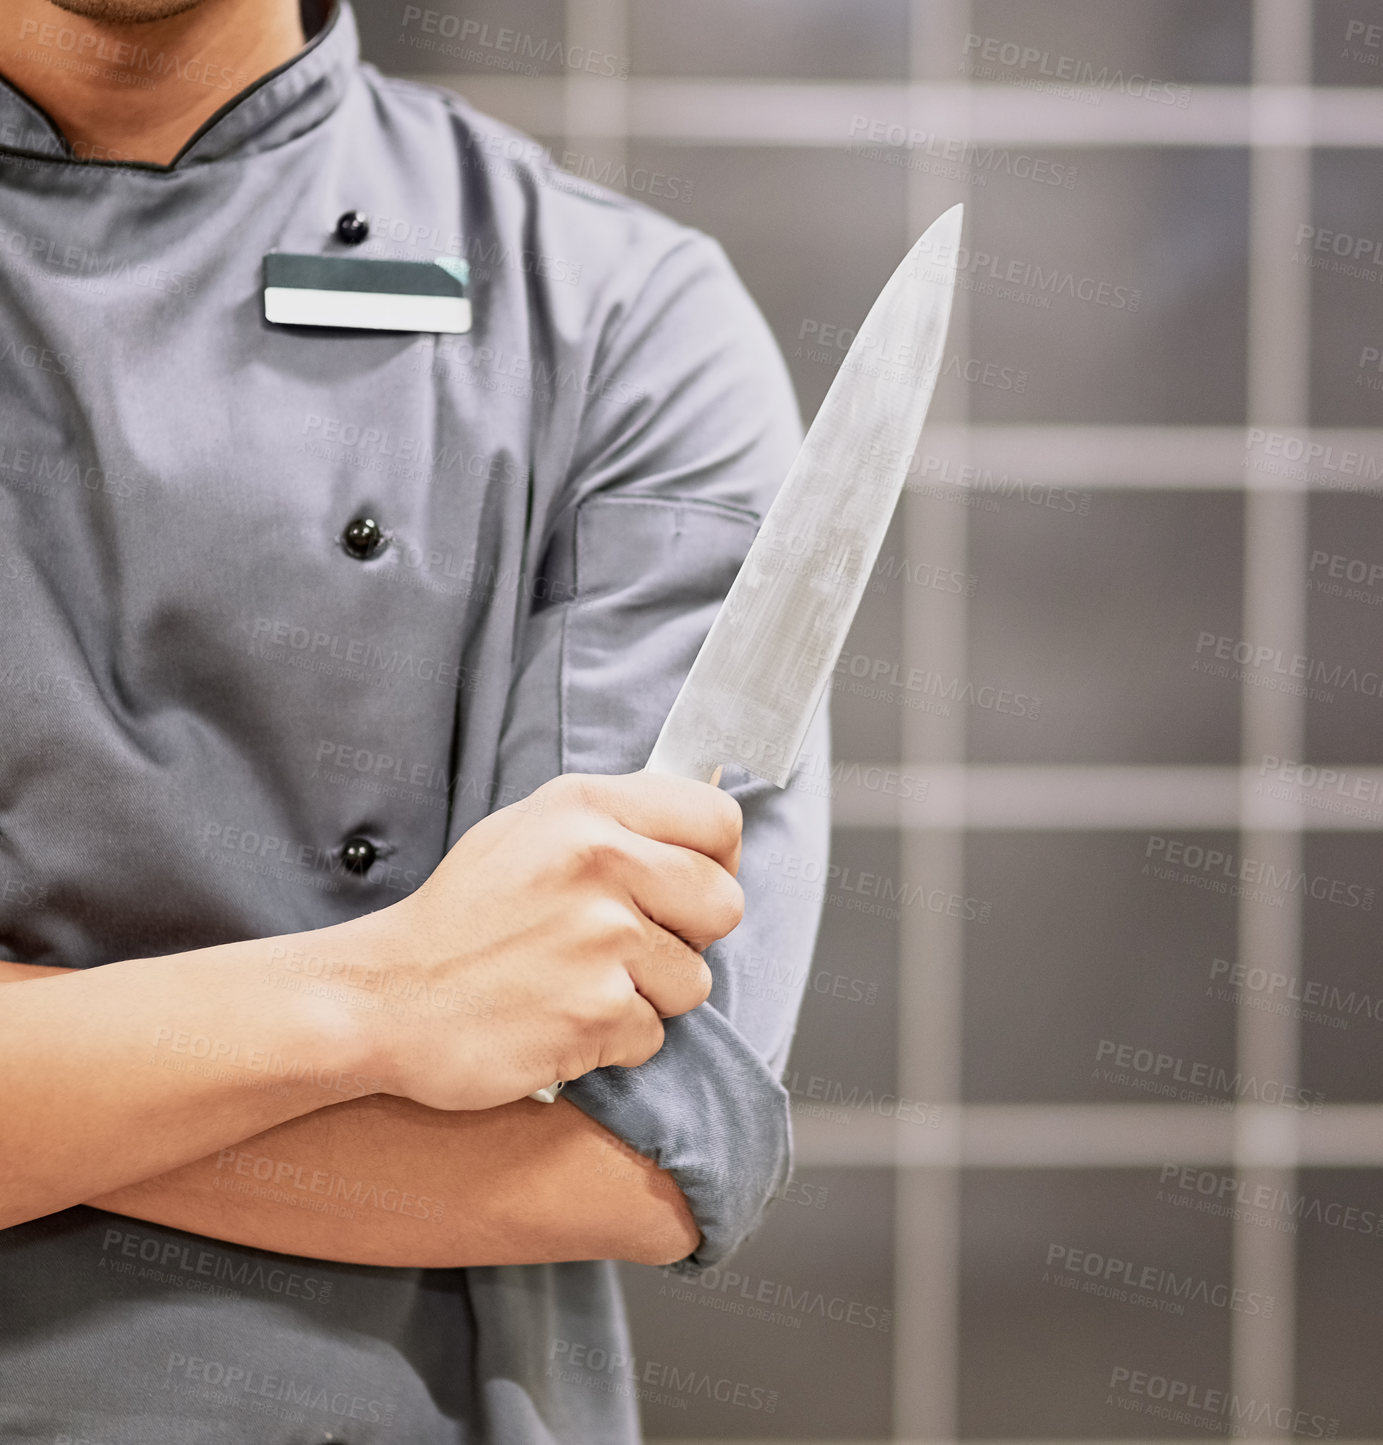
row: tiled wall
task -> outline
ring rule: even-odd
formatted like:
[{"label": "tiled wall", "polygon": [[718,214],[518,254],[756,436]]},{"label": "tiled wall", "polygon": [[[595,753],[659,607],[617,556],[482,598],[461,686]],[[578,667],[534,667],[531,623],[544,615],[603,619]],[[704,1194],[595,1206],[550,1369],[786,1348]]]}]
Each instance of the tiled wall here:
[{"label": "tiled wall", "polygon": [[[837,690],[836,879],[791,1061],[799,1182],[725,1274],[688,1287],[631,1266],[626,1280],[641,1361],[657,1364],[643,1409],[651,1439],[897,1440],[1383,1437],[1383,987],[1376,894],[1383,872],[1383,4],[1376,0],[486,0],[359,0],[367,54],[386,70],[434,79],[531,132],[585,174],[605,177],[720,238],[775,329],[810,417],[844,353],[831,329],[854,327],[912,238],[952,201],[966,201],[968,256],[932,420],[847,653],[929,673],[934,689],[882,698]],[[487,25],[447,39],[429,12]],[[525,75],[500,26],[529,37]]]}]

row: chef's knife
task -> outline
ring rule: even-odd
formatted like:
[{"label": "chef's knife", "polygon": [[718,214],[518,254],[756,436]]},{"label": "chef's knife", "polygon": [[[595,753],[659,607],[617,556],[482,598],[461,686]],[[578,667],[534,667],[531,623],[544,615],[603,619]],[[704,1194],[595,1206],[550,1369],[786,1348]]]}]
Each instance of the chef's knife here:
[{"label": "chef's knife", "polygon": [[[730,762],[781,787],[786,786],[873,569],[910,465],[938,376],[953,298],[963,207],[957,204],[938,218],[917,241],[879,295],[853,342],[675,700],[646,765],[646,770],[716,782],[720,767]],[[529,1096],[550,1103],[564,1085],[558,1083]]]}]

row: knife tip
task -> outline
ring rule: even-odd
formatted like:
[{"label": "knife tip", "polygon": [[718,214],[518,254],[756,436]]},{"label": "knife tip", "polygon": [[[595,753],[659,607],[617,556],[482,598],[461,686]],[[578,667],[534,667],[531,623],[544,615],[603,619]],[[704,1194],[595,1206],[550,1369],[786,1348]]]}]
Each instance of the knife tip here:
[{"label": "knife tip", "polygon": [[962,228],[964,209],[964,203],[957,203],[937,217],[924,233],[924,237],[929,236],[953,236],[958,239]]}]

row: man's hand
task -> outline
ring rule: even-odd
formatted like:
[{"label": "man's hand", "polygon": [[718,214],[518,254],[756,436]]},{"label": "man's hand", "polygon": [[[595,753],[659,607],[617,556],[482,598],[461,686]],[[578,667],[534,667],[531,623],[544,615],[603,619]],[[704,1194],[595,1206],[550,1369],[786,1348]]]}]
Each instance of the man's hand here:
[{"label": "man's hand", "polygon": [[710,993],[711,973],[699,952],[739,924],[744,896],[734,876],[739,864],[741,812],[733,797],[706,783],[640,772],[614,776],[573,774],[553,779],[522,801],[484,818],[461,838],[422,887],[398,903],[358,921],[371,938],[367,946],[385,975],[380,991],[395,1000],[419,999],[420,1007],[382,1010],[377,1071],[392,1092],[437,1109],[485,1109],[521,1098],[535,1088],[609,1065],[638,1066],[662,1047],[664,1019],[695,1009]]}]

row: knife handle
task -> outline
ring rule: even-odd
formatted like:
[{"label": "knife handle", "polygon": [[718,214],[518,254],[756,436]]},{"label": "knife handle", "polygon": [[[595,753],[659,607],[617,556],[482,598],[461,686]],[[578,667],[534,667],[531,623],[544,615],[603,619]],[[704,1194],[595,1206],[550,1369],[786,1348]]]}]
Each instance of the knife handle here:
[{"label": "knife handle", "polygon": [[[665,752],[661,759],[656,744],[654,750],[643,770],[673,775],[694,777],[694,780],[710,782],[714,786],[718,786],[723,766],[717,764],[707,777],[701,769],[685,771],[676,766],[670,765],[670,760]],[[565,1085],[565,1081],[556,1081],[552,1085],[530,1092],[529,1098],[545,1103],[553,1103]]]}]

